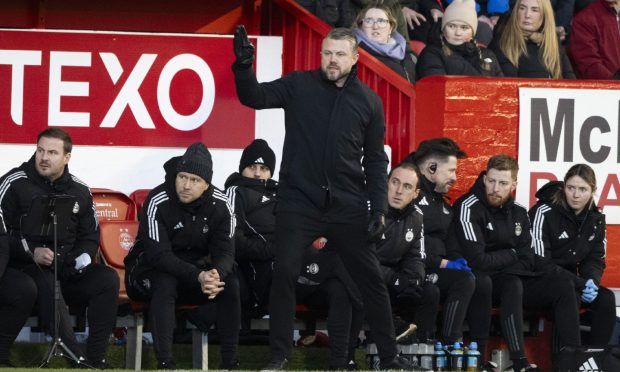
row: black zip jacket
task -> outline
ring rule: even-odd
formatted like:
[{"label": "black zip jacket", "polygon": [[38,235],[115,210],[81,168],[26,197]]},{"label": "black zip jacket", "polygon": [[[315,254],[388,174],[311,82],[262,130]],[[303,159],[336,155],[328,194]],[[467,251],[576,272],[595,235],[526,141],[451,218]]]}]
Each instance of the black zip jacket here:
[{"label": "black zip jacket", "polygon": [[243,104],[256,109],[283,108],[285,112],[285,123],[286,133],[279,179],[278,204],[277,210],[304,214],[314,218],[322,218],[331,223],[367,223],[369,200],[371,210],[385,213],[387,209],[387,157],[384,151],[384,118],[381,100],[370,88],[357,79],[355,65],[342,88],[324,78],[321,70],[294,72],[272,82],[258,83],[252,69],[233,67],[238,97]]},{"label": "black zip jacket", "polygon": [[[505,55],[499,46],[498,41],[493,42],[489,47],[495,54],[505,77],[538,78],[551,78],[550,71],[542,64],[540,53],[541,52],[540,45],[528,40],[526,43],[527,54],[522,55],[519,59],[519,66],[515,67]],[[561,47],[560,49],[560,59],[562,78],[567,79],[576,79],[576,75],[573,71],[572,66],[568,57]]]},{"label": "black zip jacket", "polygon": [[380,54],[368,47],[365,42],[360,42],[359,47],[365,50],[374,57],[391,69],[396,72],[408,81],[413,84],[415,83],[415,61],[417,61],[417,57],[411,51],[407,50],[403,60],[399,60],[385,55]]},{"label": "black zip jacket", "polygon": [[278,183],[272,179],[263,180],[245,177],[236,172],[229,176],[225,183],[226,195],[234,211],[237,223],[237,231],[235,235],[235,252],[237,260],[264,261],[270,261],[274,259],[273,252],[268,246],[272,244],[275,227],[275,211]]},{"label": "black zip jacket", "polygon": [[493,207],[488,204],[483,181],[484,171],[479,176],[470,190],[456,201],[454,205],[454,219],[457,243],[472,270],[492,274],[502,272],[518,275],[529,276],[535,275],[535,260],[531,245],[530,225],[526,208],[515,203],[511,197],[502,207]]},{"label": "black zip jacket", "polygon": [[398,210],[390,207],[386,219],[386,226],[385,231],[381,239],[376,245],[377,254],[381,267],[382,275],[386,283],[390,280],[394,272],[404,273],[413,279],[424,280],[425,276],[424,259],[425,259],[423,218],[422,211],[412,202],[402,210]]},{"label": "black zip jacket", "polygon": [[[482,76],[502,77],[503,75],[497,59],[493,52],[485,48],[479,48],[472,42],[468,42],[458,46],[454,46],[448,45],[452,53],[447,56],[444,52],[441,45],[430,44],[425,47],[420,54],[416,68],[416,79],[421,79],[426,76],[445,75]],[[491,67],[489,71],[482,69],[481,64],[482,60],[489,60]]]},{"label": "black zip jacket", "polygon": [[574,282],[577,289],[582,289],[588,279],[592,279],[598,287],[605,268],[606,242],[606,228],[605,215],[600,212],[594,203],[577,215],[566,207],[552,202],[551,198],[557,192],[561,192],[564,183],[560,181],[552,181],[543,186],[536,194],[538,201],[535,206],[530,209],[529,214],[532,224],[533,246],[536,254],[541,257],[546,269],[559,274],[563,277]]},{"label": "black zip jacket", "polygon": [[434,191],[436,185],[423,176],[420,181],[420,193],[414,202],[423,211],[424,231],[424,246],[426,254],[426,267],[436,269],[440,267],[442,259],[449,259],[448,256],[447,243],[449,231],[453,220],[452,206],[445,200],[444,195]]},{"label": "black zip jacket", "polygon": [[49,247],[53,247],[53,238],[38,242],[28,241],[29,253],[25,249],[21,242],[21,218],[29,213],[30,207],[34,197],[55,194],[59,195],[63,194],[75,197],[76,201],[70,221],[62,221],[66,226],[66,231],[59,233],[58,252],[59,277],[65,278],[79,274],[75,269],[75,258],[86,252],[94,263],[98,251],[99,243],[99,227],[91,192],[87,185],[69,172],[66,165],[62,176],[53,183],[38,174],[35,167],[35,155],[17,168],[12,169],[0,179],[0,204],[6,228],[9,235],[10,257],[9,266],[20,268],[33,263],[32,254],[35,248],[44,244]]},{"label": "black zip jacket", "polygon": [[201,197],[192,203],[186,204],[180,202],[175,189],[176,166],[181,157],[174,157],[165,163],[166,181],[155,188],[148,195],[142,208],[137,239],[135,244],[125,259],[125,263],[129,284],[143,272],[150,269],[168,273],[188,283],[195,283],[201,271],[216,268],[221,278],[225,279],[234,269],[234,243],[235,219],[225,195],[211,184]]}]

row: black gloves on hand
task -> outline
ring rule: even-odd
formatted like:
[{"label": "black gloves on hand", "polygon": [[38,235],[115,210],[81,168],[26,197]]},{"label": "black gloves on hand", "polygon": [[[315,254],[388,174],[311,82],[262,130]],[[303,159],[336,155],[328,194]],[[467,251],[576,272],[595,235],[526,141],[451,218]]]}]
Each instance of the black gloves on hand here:
[{"label": "black gloves on hand", "polygon": [[403,273],[395,273],[390,281],[389,286],[392,292],[399,298],[408,298],[418,300],[422,298],[423,292],[422,284],[420,280],[411,277]]},{"label": "black gloves on hand", "polygon": [[251,67],[254,60],[254,47],[250,41],[249,41],[247,33],[243,25],[238,25],[235,30],[234,35],[233,44],[235,56],[236,58],[235,63],[236,67],[247,68]]},{"label": "black gloves on hand", "polygon": [[375,211],[371,213],[368,228],[369,241],[376,242],[380,240],[384,231],[385,227],[385,219],[383,213]]}]

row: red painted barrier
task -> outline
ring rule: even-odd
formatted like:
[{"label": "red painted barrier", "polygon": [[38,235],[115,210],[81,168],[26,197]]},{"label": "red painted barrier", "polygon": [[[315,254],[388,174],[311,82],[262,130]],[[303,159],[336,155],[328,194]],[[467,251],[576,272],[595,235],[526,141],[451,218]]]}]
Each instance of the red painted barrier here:
[{"label": "red painted barrier", "polygon": [[[364,50],[359,50],[360,58],[358,65],[358,76],[377,93],[383,100],[386,124],[386,143],[392,147],[392,160],[397,161],[403,158],[408,154],[413,143],[413,124],[415,120],[415,87]],[[264,15],[267,19],[263,24],[268,25],[262,34],[283,36],[283,74],[296,70],[305,70],[318,68],[320,64],[320,49],[322,40],[329,30],[328,26],[295,2],[288,0],[273,0],[269,3],[265,4]]]}]

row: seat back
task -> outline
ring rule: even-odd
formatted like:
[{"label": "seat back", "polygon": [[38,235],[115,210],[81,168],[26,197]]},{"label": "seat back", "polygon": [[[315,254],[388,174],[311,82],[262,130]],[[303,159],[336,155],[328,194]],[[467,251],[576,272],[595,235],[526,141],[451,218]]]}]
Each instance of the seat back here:
[{"label": "seat back", "polygon": [[144,202],[151,190],[152,189],[137,189],[130,194],[129,197],[133,201],[136,206],[136,211],[138,218]]},{"label": "seat back", "polygon": [[133,200],[123,193],[122,192],[101,188],[92,188],[91,191],[99,220],[100,221],[132,220],[136,220],[136,206]]},{"label": "seat back", "polygon": [[100,241],[101,255],[103,263],[114,269],[120,277],[120,285],[119,298],[120,302],[127,302],[129,299],[126,291],[124,278],[125,272],[124,259],[135,242],[138,230],[139,222],[135,221],[100,221]]}]

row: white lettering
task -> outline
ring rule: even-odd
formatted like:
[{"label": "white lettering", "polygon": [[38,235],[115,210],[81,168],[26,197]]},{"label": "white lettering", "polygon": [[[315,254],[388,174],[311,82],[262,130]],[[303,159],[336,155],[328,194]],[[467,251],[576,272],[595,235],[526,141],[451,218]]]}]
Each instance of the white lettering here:
[{"label": "white lettering", "polygon": [[[115,127],[126,107],[129,106],[134,115],[139,126],[143,128],[155,129],[155,125],[138,91],[143,81],[154,62],[157,56],[156,54],[143,54],[140,58],[131,72],[110,108],[106,114],[100,126],[106,128],[111,128]],[[115,84],[118,80],[118,67],[122,74],[122,68],[119,63],[117,57],[107,52],[102,58],[110,76]],[[114,60],[115,58],[116,62],[110,62]]]},{"label": "white lettering", "polygon": [[24,68],[26,65],[41,66],[41,51],[0,50],[0,64],[7,64],[12,66],[11,93],[11,117],[15,124],[19,125],[23,124],[24,72]]},{"label": "white lettering", "polygon": [[[181,54],[171,59],[164,67],[161,72],[158,84],[157,91],[158,104],[163,117],[169,125],[178,130],[187,131],[193,130],[201,126],[207,119],[212,111],[215,95],[215,86],[213,74],[205,61],[199,57],[193,54]],[[199,107],[194,113],[187,115],[179,114],[173,107],[170,98],[170,86],[175,74],[184,69],[188,69],[194,71],[200,79],[202,84],[202,100]]]},{"label": "white lettering", "polygon": [[91,67],[91,52],[63,52],[51,51],[50,58],[48,122],[49,126],[89,127],[90,113],[86,112],[61,112],[61,97],[65,96],[82,97],[87,97],[89,94],[89,83],[72,81],[70,82],[62,81],[62,70],[64,66]]}]

